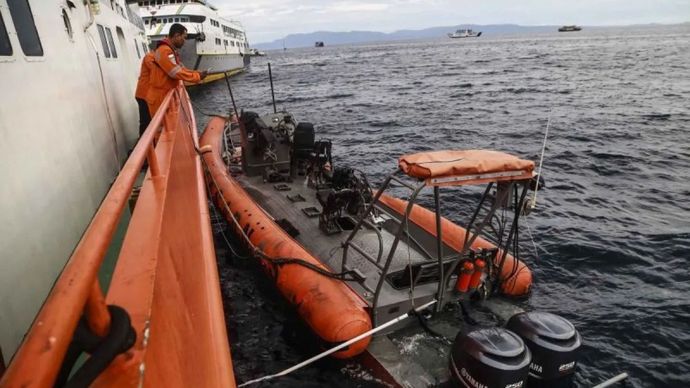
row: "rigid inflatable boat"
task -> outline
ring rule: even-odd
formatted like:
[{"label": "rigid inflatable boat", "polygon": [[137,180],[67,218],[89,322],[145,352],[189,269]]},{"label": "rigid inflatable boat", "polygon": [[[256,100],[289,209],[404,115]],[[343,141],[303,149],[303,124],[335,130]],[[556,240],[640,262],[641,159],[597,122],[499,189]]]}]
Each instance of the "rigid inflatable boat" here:
[{"label": "rigid inflatable boat", "polygon": [[[503,152],[484,150],[452,150],[420,153],[399,157],[398,166],[377,188],[372,187],[363,171],[334,164],[331,141],[317,140],[313,124],[298,121],[286,111],[261,116],[246,111],[238,118],[211,118],[200,141],[209,192],[217,209],[224,215],[236,238],[248,247],[285,297],[322,343],[336,345],[363,335],[362,339],[333,354],[340,359],[356,356],[380,378],[396,386],[421,387],[452,380],[458,386],[492,387],[521,386],[530,378],[542,381],[536,372],[529,374],[535,351],[544,359],[540,370],[550,370],[548,385],[558,381],[571,381],[580,336],[570,323],[557,316],[521,312],[519,334],[506,328],[481,329],[469,318],[448,328],[456,338],[444,352],[432,347],[431,366],[424,360],[404,357],[394,343],[397,333],[425,333],[436,316],[455,306],[469,311],[470,301],[488,303],[493,296],[526,297],[531,292],[532,276],[519,251],[519,219],[532,209],[528,194],[538,188],[533,162]],[[460,190],[473,190],[467,198],[478,200],[464,228],[445,216],[441,204],[442,193],[451,192],[456,198]],[[524,339],[537,332],[545,342],[570,345],[563,351],[542,344],[545,350]],[[395,318],[426,304],[433,304],[433,311],[403,321]],[[560,371],[554,360],[572,363]],[[366,336],[375,327],[376,335]]]}]

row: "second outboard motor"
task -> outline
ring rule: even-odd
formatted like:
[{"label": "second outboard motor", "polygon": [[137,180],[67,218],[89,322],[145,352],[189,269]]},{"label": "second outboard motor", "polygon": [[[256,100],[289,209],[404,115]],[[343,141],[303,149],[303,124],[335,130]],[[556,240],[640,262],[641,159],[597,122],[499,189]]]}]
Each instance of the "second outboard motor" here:
[{"label": "second outboard motor", "polygon": [[450,372],[453,380],[458,387],[488,388],[522,388],[526,386],[531,358],[530,351],[524,344],[520,337],[508,330],[501,328],[489,328],[458,334],[453,344],[450,360]]},{"label": "second outboard motor", "polygon": [[561,388],[573,386],[573,379],[579,351],[581,344],[581,337],[573,325],[568,321],[560,316],[544,312],[524,312],[512,316],[506,324],[506,328],[518,334],[524,341],[531,351],[532,357],[529,376],[528,387],[532,388],[547,387],[556,387]]}]

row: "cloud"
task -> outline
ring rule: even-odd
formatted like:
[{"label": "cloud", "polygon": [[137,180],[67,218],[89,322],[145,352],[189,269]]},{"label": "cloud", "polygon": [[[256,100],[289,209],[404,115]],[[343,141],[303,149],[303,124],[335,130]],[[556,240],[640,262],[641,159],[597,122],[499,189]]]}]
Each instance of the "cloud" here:
[{"label": "cloud", "polygon": [[389,8],[389,4],[379,3],[353,2],[340,2],[330,6],[326,12],[370,12],[383,11]]}]

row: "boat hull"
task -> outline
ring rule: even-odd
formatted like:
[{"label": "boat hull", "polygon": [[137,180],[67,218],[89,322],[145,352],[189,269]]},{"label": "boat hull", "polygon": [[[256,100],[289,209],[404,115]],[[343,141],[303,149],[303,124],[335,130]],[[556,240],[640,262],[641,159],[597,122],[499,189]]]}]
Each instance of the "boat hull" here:
[{"label": "boat hull", "polygon": [[200,53],[196,46],[196,41],[189,39],[180,51],[181,59],[185,66],[192,69],[202,71],[211,68],[211,72],[226,72],[244,68],[248,66],[250,62],[250,56],[239,52],[231,53]]}]

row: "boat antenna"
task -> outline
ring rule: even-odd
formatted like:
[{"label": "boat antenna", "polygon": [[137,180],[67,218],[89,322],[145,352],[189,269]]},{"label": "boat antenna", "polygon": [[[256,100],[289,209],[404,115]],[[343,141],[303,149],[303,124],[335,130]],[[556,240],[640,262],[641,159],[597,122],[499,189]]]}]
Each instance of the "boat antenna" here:
[{"label": "boat antenna", "polygon": [[[225,72],[225,78],[231,101],[234,112],[236,116],[239,114],[235,101],[234,96],[232,91],[228,72]],[[239,120],[239,115],[238,118]]]},{"label": "boat antenna", "polygon": [[540,158],[539,167],[536,178],[536,184],[533,197],[528,206],[530,212],[536,207],[537,195],[539,187],[539,180],[541,176],[546,145],[551,122],[551,112],[550,110],[547,122],[541,154]]},{"label": "boat antenna", "polygon": [[271,89],[272,102],[273,106],[274,114],[277,113],[275,98],[274,92],[273,79],[272,74],[270,61],[268,64],[269,77]]}]

